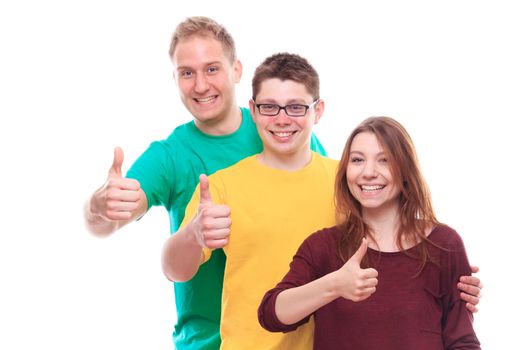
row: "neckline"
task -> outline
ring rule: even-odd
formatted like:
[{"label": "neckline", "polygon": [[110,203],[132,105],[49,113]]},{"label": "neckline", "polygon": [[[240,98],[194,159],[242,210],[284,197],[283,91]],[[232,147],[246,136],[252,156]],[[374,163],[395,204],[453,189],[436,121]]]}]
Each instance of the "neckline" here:
[{"label": "neckline", "polygon": [[[385,252],[377,250],[373,248],[367,247],[367,250],[372,252],[375,254],[385,256],[385,255],[390,256],[401,255],[399,254],[405,255],[405,253],[415,249],[422,244],[421,243],[421,242],[407,249],[402,250],[393,252]],[[439,225],[435,225],[427,237],[427,239],[430,239],[435,233],[439,227]]]},{"label": "neckline", "polygon": [[256,163],[255,167],[259,168],[261,172],[262,171],[266,172],[268,176],[283,176],[283,174],[287,174],[295,177],[298,174],[306,173],[312,169],[317,162],[320,157],[316,152],[312,151],[312,155],[310,161],[303,167],[299,169],[293,170],[289,170],[274,168],[260,162],[257,158],[258,154],[249,157],[251,162]]}]

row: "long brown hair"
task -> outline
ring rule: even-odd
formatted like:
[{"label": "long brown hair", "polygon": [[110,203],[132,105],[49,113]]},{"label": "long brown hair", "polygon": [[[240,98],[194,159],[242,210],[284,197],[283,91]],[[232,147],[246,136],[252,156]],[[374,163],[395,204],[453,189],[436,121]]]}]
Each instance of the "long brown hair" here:
[{"label": "long brown hair", "polygon": [[[336,208],[344,234],[338,245],[338,254],[344,263],[353,255],[360,245],[363,238],[369,236],[369,228],[363,219],[361,204],[350,192],[347,181],[347,170],[352,142],[357,135],[363,132],[371,132],[376,136],[389,160],[388,162],[394,181],[402,191],[399,196],[400,218],[400,223],[396,238],[396,245],[407,254],[412,254],[403,249],[403,240],[412,245],[417,245],[416,254],[421,261],[421,266],[416,274],[420,273],[428,261],[434,262],[428,251],[428,241],[425,230],[430,226],[438,225],[432,206],[430,192],[421,172],[414,145],[405,128],[397,121],[389,117],[372,117],[365,120],[353,130],[346,143],[336,176],[335,191]],[[368,264],[367,259],[364,264]]]}]

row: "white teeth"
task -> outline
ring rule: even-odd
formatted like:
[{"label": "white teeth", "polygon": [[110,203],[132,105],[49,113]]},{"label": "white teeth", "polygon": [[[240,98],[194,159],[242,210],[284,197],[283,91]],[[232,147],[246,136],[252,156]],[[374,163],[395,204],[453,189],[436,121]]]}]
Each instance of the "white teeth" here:
[{"label": "white teeth", "polygon": [[385,187],[386,186],[376,185],[372,186],[362,185],[361,187],[363,191],[373,191],[381,189]]},{"label": "white teeth", "polygon": [[279,137],[287,137],[292,135],[294,133],[292,132],[274,132],[272,133]]},{"label": "white teeth", "polygon": [[203,103],[205,103],[213,100],[217,97],[213,96],[208,97],[199,99],[198,98],[194,99],[198,102]]}]

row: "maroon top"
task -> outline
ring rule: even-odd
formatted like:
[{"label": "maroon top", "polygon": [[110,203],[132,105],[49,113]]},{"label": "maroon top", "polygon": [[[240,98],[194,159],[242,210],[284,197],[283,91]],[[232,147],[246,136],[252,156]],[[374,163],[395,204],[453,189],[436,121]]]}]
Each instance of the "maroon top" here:
[{"label": "maroon top", "polygon": [[[395,349],[405,350],[464,349],[480,349],[480,344],[473,329],[473,317],[459,297],[459,292],[456,286],[460,276],[472,274],[462,240],[454,230],[444,225],[435,228],[429,236],[430,240],[446,250],[440,249],[428,244],[429,253],[439,261],[439,267],[428,262],[421,274],[414,278],[420,264],[419,260],[412,258],[401,252],[381,253],[369,248],[367,253],[372,267],[378,271],[378,283],[376,292],[367,299],[360,302],[339,298],[319,309],[314,314],[315,324],[314,349],[382,350]],[[277,318],[275,312],[275,299],[281,291],[308,283],[338,269],[343,265],[336,253],[336,244],[342,233],[338,228],[333,227],[321,230],[309,236],[300,247],[290,266],[290,270],[278,285],[264,296],[258,311],[260,324],[267,330],[277,332],[288,332],[307,322],[308,317],[293,325],[283,325]]]}]

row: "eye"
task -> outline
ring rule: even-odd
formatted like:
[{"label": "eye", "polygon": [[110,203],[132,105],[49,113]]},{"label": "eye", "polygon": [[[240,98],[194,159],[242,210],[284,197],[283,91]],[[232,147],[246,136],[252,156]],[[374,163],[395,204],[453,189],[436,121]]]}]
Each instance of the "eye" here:
[{"label": "eye", "polygon": [[213,74],[217,73],[219,69],[217,69],[219,68],[215,66],[212,66],[208,67],[207,71],[209,74]]},{"label": "eye", "polygon": [[187,70],[183,70],[179,72],[179,77],[184,78],[188,78],[192,77],[193,73],[192,71]]},{"label": "eye", "polygon": [[381,158],[377,161],[380,163],[384,163],[382,164],[388,163],[388,159],[386,158]]},{"label": "eye", "polygon": [[350,160],[351,163],[359,163],[364,161],[363,158],[359,157],[351,157]]},{"label": "eye", "polygon": [[278,106],[274,104],[261,104],[259,108],[262,113],[271,113],[275,112],[278,108]]}]

